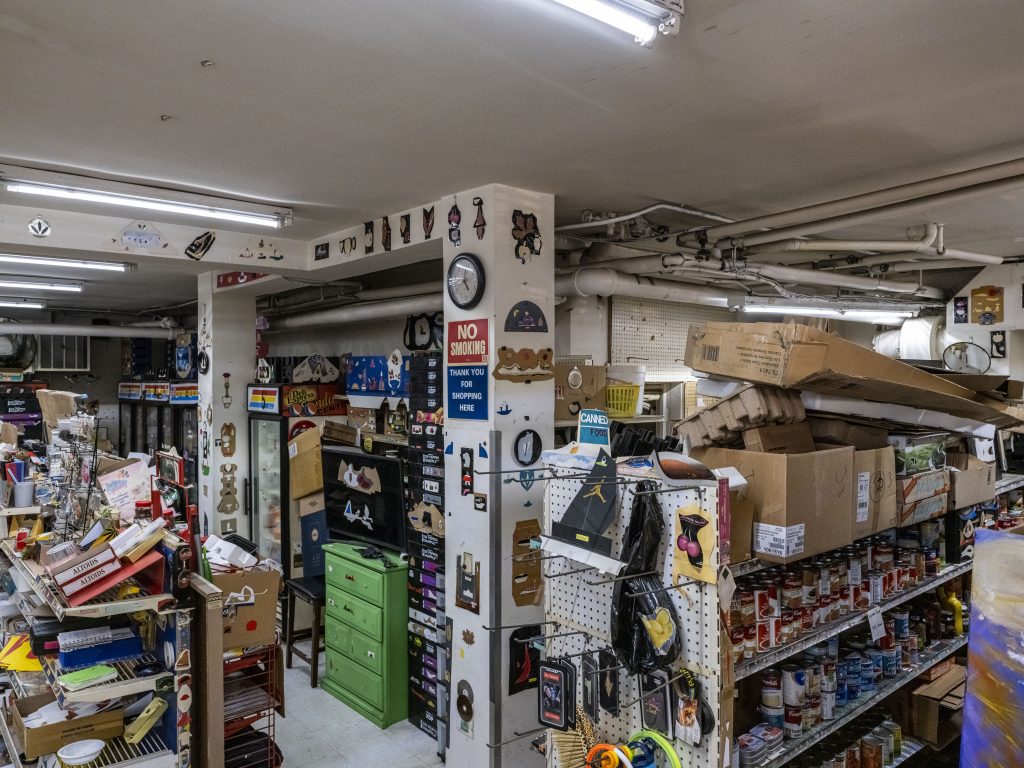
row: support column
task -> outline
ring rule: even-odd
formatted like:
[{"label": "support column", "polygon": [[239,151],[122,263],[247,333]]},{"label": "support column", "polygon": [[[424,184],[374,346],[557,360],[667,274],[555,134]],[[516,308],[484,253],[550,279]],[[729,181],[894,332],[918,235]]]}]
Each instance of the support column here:
[{"label": "support column", "polygon": [[[540,534],[545,483],[534,478],[541,449],[553,448],[554,196],[494,184],[442,199],[437,206],[438,231],[444,239],[444,266],[446,274],[454,261],[473,253],[482,266],[484,289],[477,305],[461,309],[447,290],[445,297],[446,424],[445,429],[446,472],[446,607],[452,647],[448,765],[455,768],[526,764],[530,739],[519,739],[498,747],[519,732],[537,729],[536,663],[519,680],[510,673],[510,637],[515,629],[491,630],[484,628],[543,622],[542,561],[519,557],[531,551],[525,541]],[[459,284],[455,290],[469,296],[471,286]],[[529,645],[517,644],[515,650],[524,654]]]},{"label": "support column", "polygon": [[199,446],[198,465],[199,505],[202,531],[219,535],[236,531],[244,536],[249,537],[249,520],[245,515],[245,492],[248,475],[248,426],[246,410],[246,385],[252,380],[255,363],[256,331],[256,313],[255,296],[249,292],[217,292],[215,272],[207,272],[198,277],[198,296],[199,352],[207,355],[210,364],[207,373],[199,373]]}]

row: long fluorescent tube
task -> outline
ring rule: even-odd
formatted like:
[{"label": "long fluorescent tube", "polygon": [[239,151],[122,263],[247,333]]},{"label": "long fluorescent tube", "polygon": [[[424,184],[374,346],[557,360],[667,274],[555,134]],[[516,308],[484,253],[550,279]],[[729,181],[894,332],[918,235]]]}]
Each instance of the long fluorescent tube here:
[{"label": "long fluorescent tube", "polygon": [[54,283],[42,282],[22,281],[0,280],[0,288],[5,288],[27,290],[72,292],[77,293],[82,292],[82,285],[75,283]]},{"label": "long fluorescent tube", "polygon": [[134,270],[135,265],[121,262],[107,262],[56,258],[4,253],[0,253],[0,263],[6,263],[33,266],[46,266],[62,268],[96,270],[118,272],[126,272]]},{"label": "long fluorescent tube", "polygon": [[658,32],[658,25],[642,18],[640,14],[626,10],[616,3],[605,0],[554,0],[562,5],[622,31],[632,35],[637,43],[645,45],[653,41]]},{"label": "long fluorescent tube", "polygon": [[118,193],[86,188],[17,180],[5,181],[5,189],[10,192],[21,193],[150,210],[276,228],[284,226],[287,216],[275,213],[258,213],[202,204],[160,199],[140,194]]},{"label": "long fluorescent tube", "polygon": [[46,306],[45,302],[41,300],[31,299],[0,298],[0,307],[7,308],[36,309],[44,309]]}]

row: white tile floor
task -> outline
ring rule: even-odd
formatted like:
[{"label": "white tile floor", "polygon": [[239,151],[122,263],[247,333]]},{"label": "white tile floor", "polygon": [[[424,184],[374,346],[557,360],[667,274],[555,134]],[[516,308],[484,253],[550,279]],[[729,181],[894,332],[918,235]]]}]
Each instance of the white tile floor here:
[{"label": "white tile floor", "polygon": [[[283,768],[417,768],[443,765],[436,753],[436,743],[406,720],[381,730],[319,687],[311,688],[309,684],[309,667],[298,658],[293,658],[293,669],[285,669],[286,717],[276,717],[276,741],[284,756]],[[320,668],[323,674],[325,656],[321,653]],[[308,650],[309,641],[295,645]]]}]

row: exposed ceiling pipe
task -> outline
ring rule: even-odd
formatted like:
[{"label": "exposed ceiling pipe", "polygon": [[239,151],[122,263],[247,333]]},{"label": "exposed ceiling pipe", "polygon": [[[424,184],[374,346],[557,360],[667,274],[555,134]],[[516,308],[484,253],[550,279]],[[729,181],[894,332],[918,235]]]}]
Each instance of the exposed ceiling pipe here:
[{"label": "exposed ceiling pipe", "polygon": [[978,269],[981,265],[975,262],[952,259],[941,259],[935,260],[909,261],[890,265],[885,271],[887,274],[952,269],[964,269],[971,268]]},{"label": "exposed ceiling pipe", "polygon": [[728,223],[734,221],[731,219],[677,204],[657,203],[640,210],[626,214],[574,224],[560,226],[555,228],[555,233],[559,234],[589,229],[594,229],[629,221],[656,211],[666,210],[717,222]]},{"label": "exposed ceiling pipe", "polygon": [[869,209],[873,209],[986,183],[1024,176],[1024,158],[1022,158],[900,185],[777,213],[747,219],[710,228],[707,232],[708,240],[714,242],[722,238],[753,232],[762,229],[775,229],[800,223],[832,218]]},{"label": "exposed ceiling pipe", "polygon": [[370,303],[345,306],[280,318],[272,323],[269,333],[370,321],[413,314],[430,313],[440,311],[443,307],[443,297],[436,285],[434,294],[386,300]]},{"label": "exposed ceiling pipe", "polygon": [[360,290],[351,295],[362,301],[369,301],[416,296],[436,293],[444,287],[442,282],[435,280],[409,285]]},{"label": "exposed ceiling pipe", "polygon": [[625,274],[650,274],[668,272],[683,265],[686,258],[681,254],[666,254],[664,255],[653,255],[591,260],[583,260],[583,266],[598,264],[603,267],[608,267]]},{"label": "exposed ceiling pipe", "polygon": [[855,226],[899,214],[912,213],[935,206],[958,202],[979,195],[992,195],[1019,188],[1024,184],[1024,176],[1017,176],[1012,178],[976,185],[893,204],[881,206],[850,214],[837,216],[781,228],[771,231],[754,233],[735,238],[746,247],[750,247],[832,230]]},{"label": "exposed ceiling pipe", "polygon": [[606,267],[583,267],[570,274],[556,277],[555,292],[557,296],[622,296],[724,307],[734,307],[742,304],[744,296],[743,292],[707,288],[671,281],[624,274]]},{"label": "exposed ceiling pipe", "polygon": [[773,242],[769,245],[755,247],[750,249],[754,253],[769,251],[782,251],[787,252],[802,251],[825,252],[843,252],[866,251],[881,253],[897,253],[908,252],[923,253],[931,250],[940,232],[940,226],[930,223],[925,226],[925,235],[919,239],[886,241],[848,240],[813,240],[791,239],[780,242]]},{"label": "exposed ceiling pipe", "polygon": [[136,327],[38,323],[10,322],[12,323],[0,323],[0,335],[15,334],[50,336],[60,335],[73,336],[119,338],[143,338],[172,339],[178,334],[195,332],[180,328]]},{"label": "exposed ceiling pipe", "polygon": [[1003,257],[988,254],[980,253],[954,248],[945,248],[937,252],[938,255],[951,259],[974,262],[978,264],[993,265],[998,265],[1004,263]]}]

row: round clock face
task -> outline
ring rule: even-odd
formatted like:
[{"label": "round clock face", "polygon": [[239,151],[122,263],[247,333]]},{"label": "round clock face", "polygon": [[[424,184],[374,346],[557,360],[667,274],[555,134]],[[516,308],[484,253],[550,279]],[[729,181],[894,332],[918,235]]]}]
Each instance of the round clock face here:
[{"label": "round clock face", "polygon": [[453,260],[448,271],[448,291],[453,303],[460,308],[467,309],[474,307],[481,299],[484,291],[485,281],[484,272],[481,262],[473,254],[462,254]]}]

